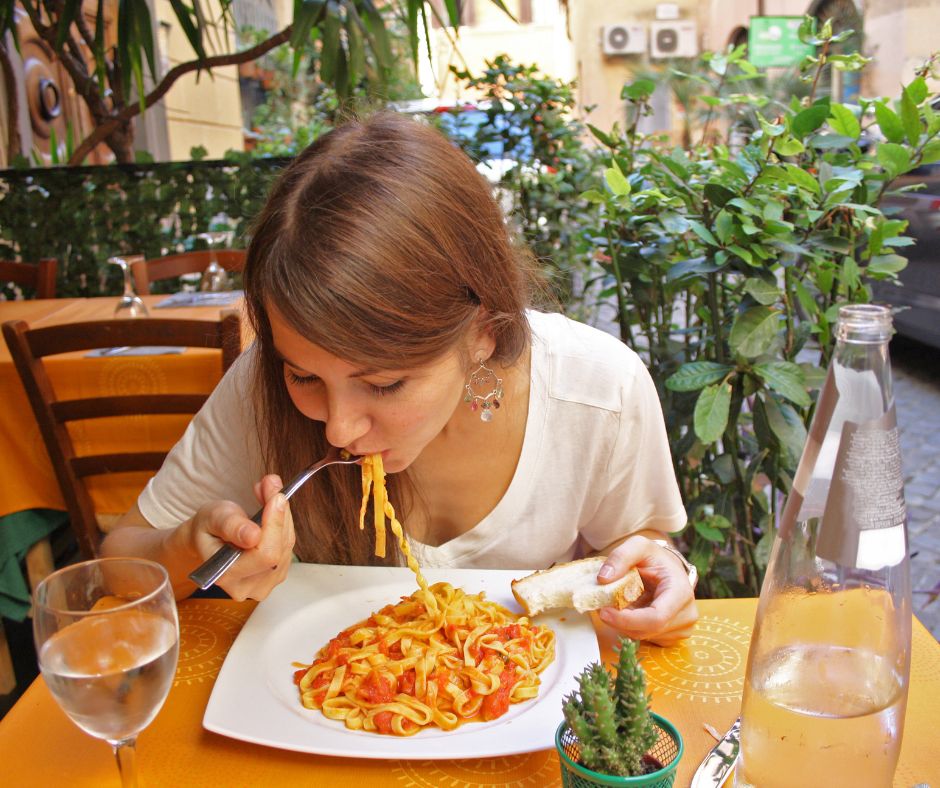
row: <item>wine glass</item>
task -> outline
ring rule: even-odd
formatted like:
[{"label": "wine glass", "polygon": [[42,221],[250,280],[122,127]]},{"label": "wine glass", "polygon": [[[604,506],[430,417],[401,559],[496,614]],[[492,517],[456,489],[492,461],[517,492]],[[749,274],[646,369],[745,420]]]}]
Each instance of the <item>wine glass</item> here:
[{"label": "wine glass", "polygon": [[231,289],[231,282],[227,271],[218,262],[216,247],[224,243],[228,243],[231,235],[231,231],[214,231],[201,233],[197,237],[206,242],[210,252],[210,262],[202,277],[200,289],[207,292],[221,292]]},{"label": "wine glass", "polygon": [[147,317],[149,313],[147,307],[134,290],[131,279],[130,262],[128,258],[115,256],[108,258],[108,263],[120,266],[123,274],[123,293],[114,311],[114,318],[126,318]]},{"label": "wine glass", "polygon": [[179,645],[179,628],[176,605],[166,569],[152,561],[130,558],[101,558],[68,566],[46,577],[34,592],[33,629],[40,670],[54,698],[73,722],[90,735],[108,741],[113,748],[124,787],[136,786],[136,736],[153,720],[166,698],[176,670]]}]

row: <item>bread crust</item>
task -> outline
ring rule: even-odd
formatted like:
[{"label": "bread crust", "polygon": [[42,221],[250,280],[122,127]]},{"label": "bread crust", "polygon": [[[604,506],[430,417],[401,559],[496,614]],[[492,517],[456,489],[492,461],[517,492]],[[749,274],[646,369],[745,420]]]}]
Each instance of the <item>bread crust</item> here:
[{"label": "bread crust", "polygon": [[512,593],[527,615],[536,615],[543,610],[567,607],[586,612],[608,606],[623,610],[634,602],[644,593],[644,586],[637,569],[632,569],[622,578],[607,584],[597,584],[596,576],[607,557],[597,556],[570,562],[565,562],[512,581],[511,586]]}]

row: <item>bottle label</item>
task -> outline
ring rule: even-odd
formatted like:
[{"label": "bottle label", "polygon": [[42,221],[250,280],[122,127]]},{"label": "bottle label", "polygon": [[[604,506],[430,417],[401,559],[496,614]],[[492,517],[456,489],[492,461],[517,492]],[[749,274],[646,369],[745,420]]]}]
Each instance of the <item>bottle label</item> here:
[{"label": "bottle label", "polygon": [[[859,424],[848,420],[844,422],[817,544],[817,553],[820,557],[848,567],[877,568],[874,564],[892,565],[903,556],[906,546],[904,531],[906,513],[903,490],[900,444],[894,405],[882,417]],[[886,532],[880,535],[866,532]]]}]

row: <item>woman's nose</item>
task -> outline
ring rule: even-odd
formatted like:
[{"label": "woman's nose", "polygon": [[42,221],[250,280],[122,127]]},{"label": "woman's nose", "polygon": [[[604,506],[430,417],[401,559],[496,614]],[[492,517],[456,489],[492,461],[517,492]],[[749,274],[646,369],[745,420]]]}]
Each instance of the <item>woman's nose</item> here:
[{"label": "woman's nose", "polygon": [[327,412],[325,422],[325,431],[326,437],[330,444],[342,448],[353,444],[368,432],[370,425],[369,416],[353,403],[340,397],[330,397],[327,406]]}]

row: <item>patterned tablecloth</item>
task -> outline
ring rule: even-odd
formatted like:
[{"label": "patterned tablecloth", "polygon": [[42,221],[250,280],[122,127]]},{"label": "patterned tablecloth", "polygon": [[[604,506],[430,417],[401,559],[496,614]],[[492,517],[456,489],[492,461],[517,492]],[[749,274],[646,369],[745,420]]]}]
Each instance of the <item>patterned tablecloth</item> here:
[{"label": "patterned tablecloth", "polygon": [[[560,785],[560,770],[551,741],[545,750],[519,756],[451,761],[362,760],[309,755],[248,744],[204,731],[200,724],[214,681],[229,649],[255,604],[206,599],[181,602],[181,650],[176,682],[162,711],[139,739],[139,766],[142,786],[244,786],[289,785],[415,788],[465,788],[487,786],[540,788]],[[675,786],[687,786],[694,770],[714,742],[703,726],[707,724],[723,732],[738,714],[755,599],[702,601],[701,619],[694,636],[679,646],[664,649],[643,644],[641,651],[655,710],[670,719],[680,730],[686,747]],[[0,762],[3,766],[3,783],[12,786],[107,786],[119,783],[108,745],[84,735],[59,710],[40,677],[0,723]],[[894,786],[906,788],[925,783],[940,788],[940,750],[933,720],[940,705],[940,644],[915,620],[911,684],[903,746]],[[613,634],[601,626],[597,631],[604,659],[612,659]]]},{"label": "patterned tablecloth", "polygon": [[[52,382],[60,397],[96,396],[109,393],[129,394],[152,389],[183,393],[210,393],[221,377],[221,353],[217,350],[190,348],[183,354],[89,358],[83,351],[51,357],[47,363]],[[0,460],[0,516],[33,508],[66,509],[36,422],[5,342],[0,341]],[[84,299],[53,299],[0,303],[0,322],[23,319],[33,328],[112,318],[117,298],[105,297]],[[89,479],[89,486],[97,511],[118,514],[130,508],[150,474],[133,473],[113,476],[104,481]],[[126,421],[145,417],[119,417],[78,423],[70,427],[79,453],[122,451]],[[182,414],[146,418],[148,449],[167,451],[181,435],[190,418]],[[223,310],[218,307],[193,307],[173,309],[152,308],[167,296],[144,296],[152,317],[217,320]]]}]

